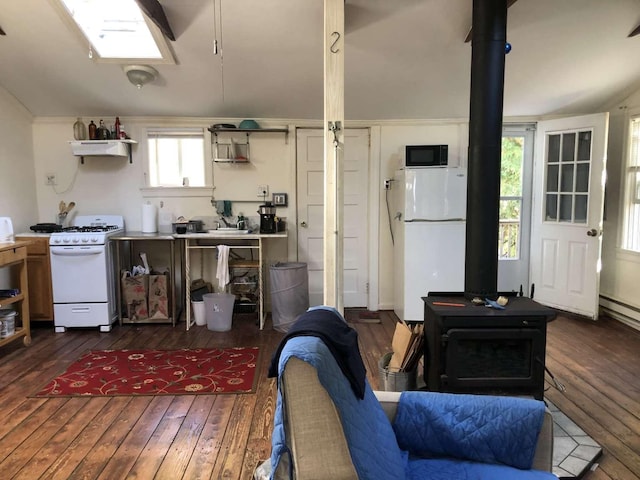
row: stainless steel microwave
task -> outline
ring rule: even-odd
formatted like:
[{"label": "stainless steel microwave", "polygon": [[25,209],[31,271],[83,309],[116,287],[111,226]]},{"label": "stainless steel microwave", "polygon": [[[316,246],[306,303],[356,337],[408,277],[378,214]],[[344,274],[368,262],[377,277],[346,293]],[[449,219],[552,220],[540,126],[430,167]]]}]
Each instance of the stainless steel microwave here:
[{"label": "stainless steel microwave", "polygon": [[406,148],[405,163],[405,167],[429,167],[448,166],[448,145],[407,145]]}]

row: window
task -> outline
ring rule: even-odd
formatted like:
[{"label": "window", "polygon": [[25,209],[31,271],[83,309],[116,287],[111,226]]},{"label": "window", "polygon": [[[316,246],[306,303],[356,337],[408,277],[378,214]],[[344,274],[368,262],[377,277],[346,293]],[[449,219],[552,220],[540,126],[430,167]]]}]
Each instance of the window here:
[{"label": "window", "polygon": [[592,149],[592,130],[570,131],[548,135],[547,140],[546,176],[545,193],[545,221],[560,223],[587,224],[588,213],[589,184]]},{"label": "window", "polygon": [[523,164],[525,141],[525,135],[503,134],[502,140],[501,161],[500,208],[498,258],[503,259],[518,259],[520,255],[521,214],[523,201]]},{"label": "window", "polygon": [[640,117],[631,118],[630,127],[629,146],[626,171],[625,204],[622,246],[623,249],[640,252]]},{"label": "window", "polygon": [[154,63],[175,63],[169,47],[162,33],[142,12],[135,0],[59,0],[63,8],[60,10],[72,20],[72,24],[86,40],[90,46],[90,57],[96,60],[112,59],[123,60],[150,60]]},{"label": "window", "polygon": [[149,162],[149,187],[170,187],[185,186],[200,187],[205,186],[205,173],[204,132],[202,128],[184,128],[180,129],[147,129],[148,154]]}]

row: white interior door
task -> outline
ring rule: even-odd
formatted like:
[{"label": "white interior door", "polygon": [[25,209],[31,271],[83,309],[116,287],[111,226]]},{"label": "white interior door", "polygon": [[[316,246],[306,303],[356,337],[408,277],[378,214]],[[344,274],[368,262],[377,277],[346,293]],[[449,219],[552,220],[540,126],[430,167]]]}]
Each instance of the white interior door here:
[{"label": "white interior door", "polygon": [[543,304],[596,319],[598,314],[598,305],[603,204],[608,126],[608,113],[538,122],[534,171],[535,187],[531,250],[531,282],[535,287],[534,299]]},{"label": "white interior door", "polygon": [[[346,129],[344,137],[344,237],[344,307],[367,307],[368,263],[368,237],[367,233],[368,197],[369,129]],[[319,129],[298,129],[296,134],[297,148],[298,249],[298,260],[307,263],[309,276],[309,287],[310,305],[323,305],[323,201],[324,171],[323,150],[324,146],[323,131]]]}]

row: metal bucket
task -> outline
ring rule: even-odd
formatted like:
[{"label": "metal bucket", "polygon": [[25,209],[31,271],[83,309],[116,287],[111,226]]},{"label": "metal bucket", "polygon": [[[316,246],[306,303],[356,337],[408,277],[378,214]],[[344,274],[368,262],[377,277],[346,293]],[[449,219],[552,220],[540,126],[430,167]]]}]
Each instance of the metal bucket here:
[{"label": "metal bucket", "polygon": [[392,352],[385,354],[379,361],[379,369],[380,389],[384,391],[394,391],[399,392],[409,390],[415,390],[417,381],[417,368],[409,372],[400,371],[397,369],[391,368],[388,366],[393,354]]}]

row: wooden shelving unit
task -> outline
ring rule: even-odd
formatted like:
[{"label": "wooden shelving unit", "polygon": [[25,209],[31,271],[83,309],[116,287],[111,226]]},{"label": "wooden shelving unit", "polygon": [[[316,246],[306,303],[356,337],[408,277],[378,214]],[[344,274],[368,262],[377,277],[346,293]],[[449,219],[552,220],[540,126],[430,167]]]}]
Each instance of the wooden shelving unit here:
[{"label": "wooden shelving unit", "polygon": [[12,243],[0,243],[0,268],[6,268],[10,269],[10,277],[12,284],[11,288],[15,288],[19,289],[19,294],[12,297],[0,297],[0,308],[11,307],[16,310],[18,314],[14,333],[6,337],[0,339],[0,346],[5,345],[15,340],[22,338],[25,346],[31,345],[29,306],[27,263],[27,248],[28,242],[19,241]]}]

